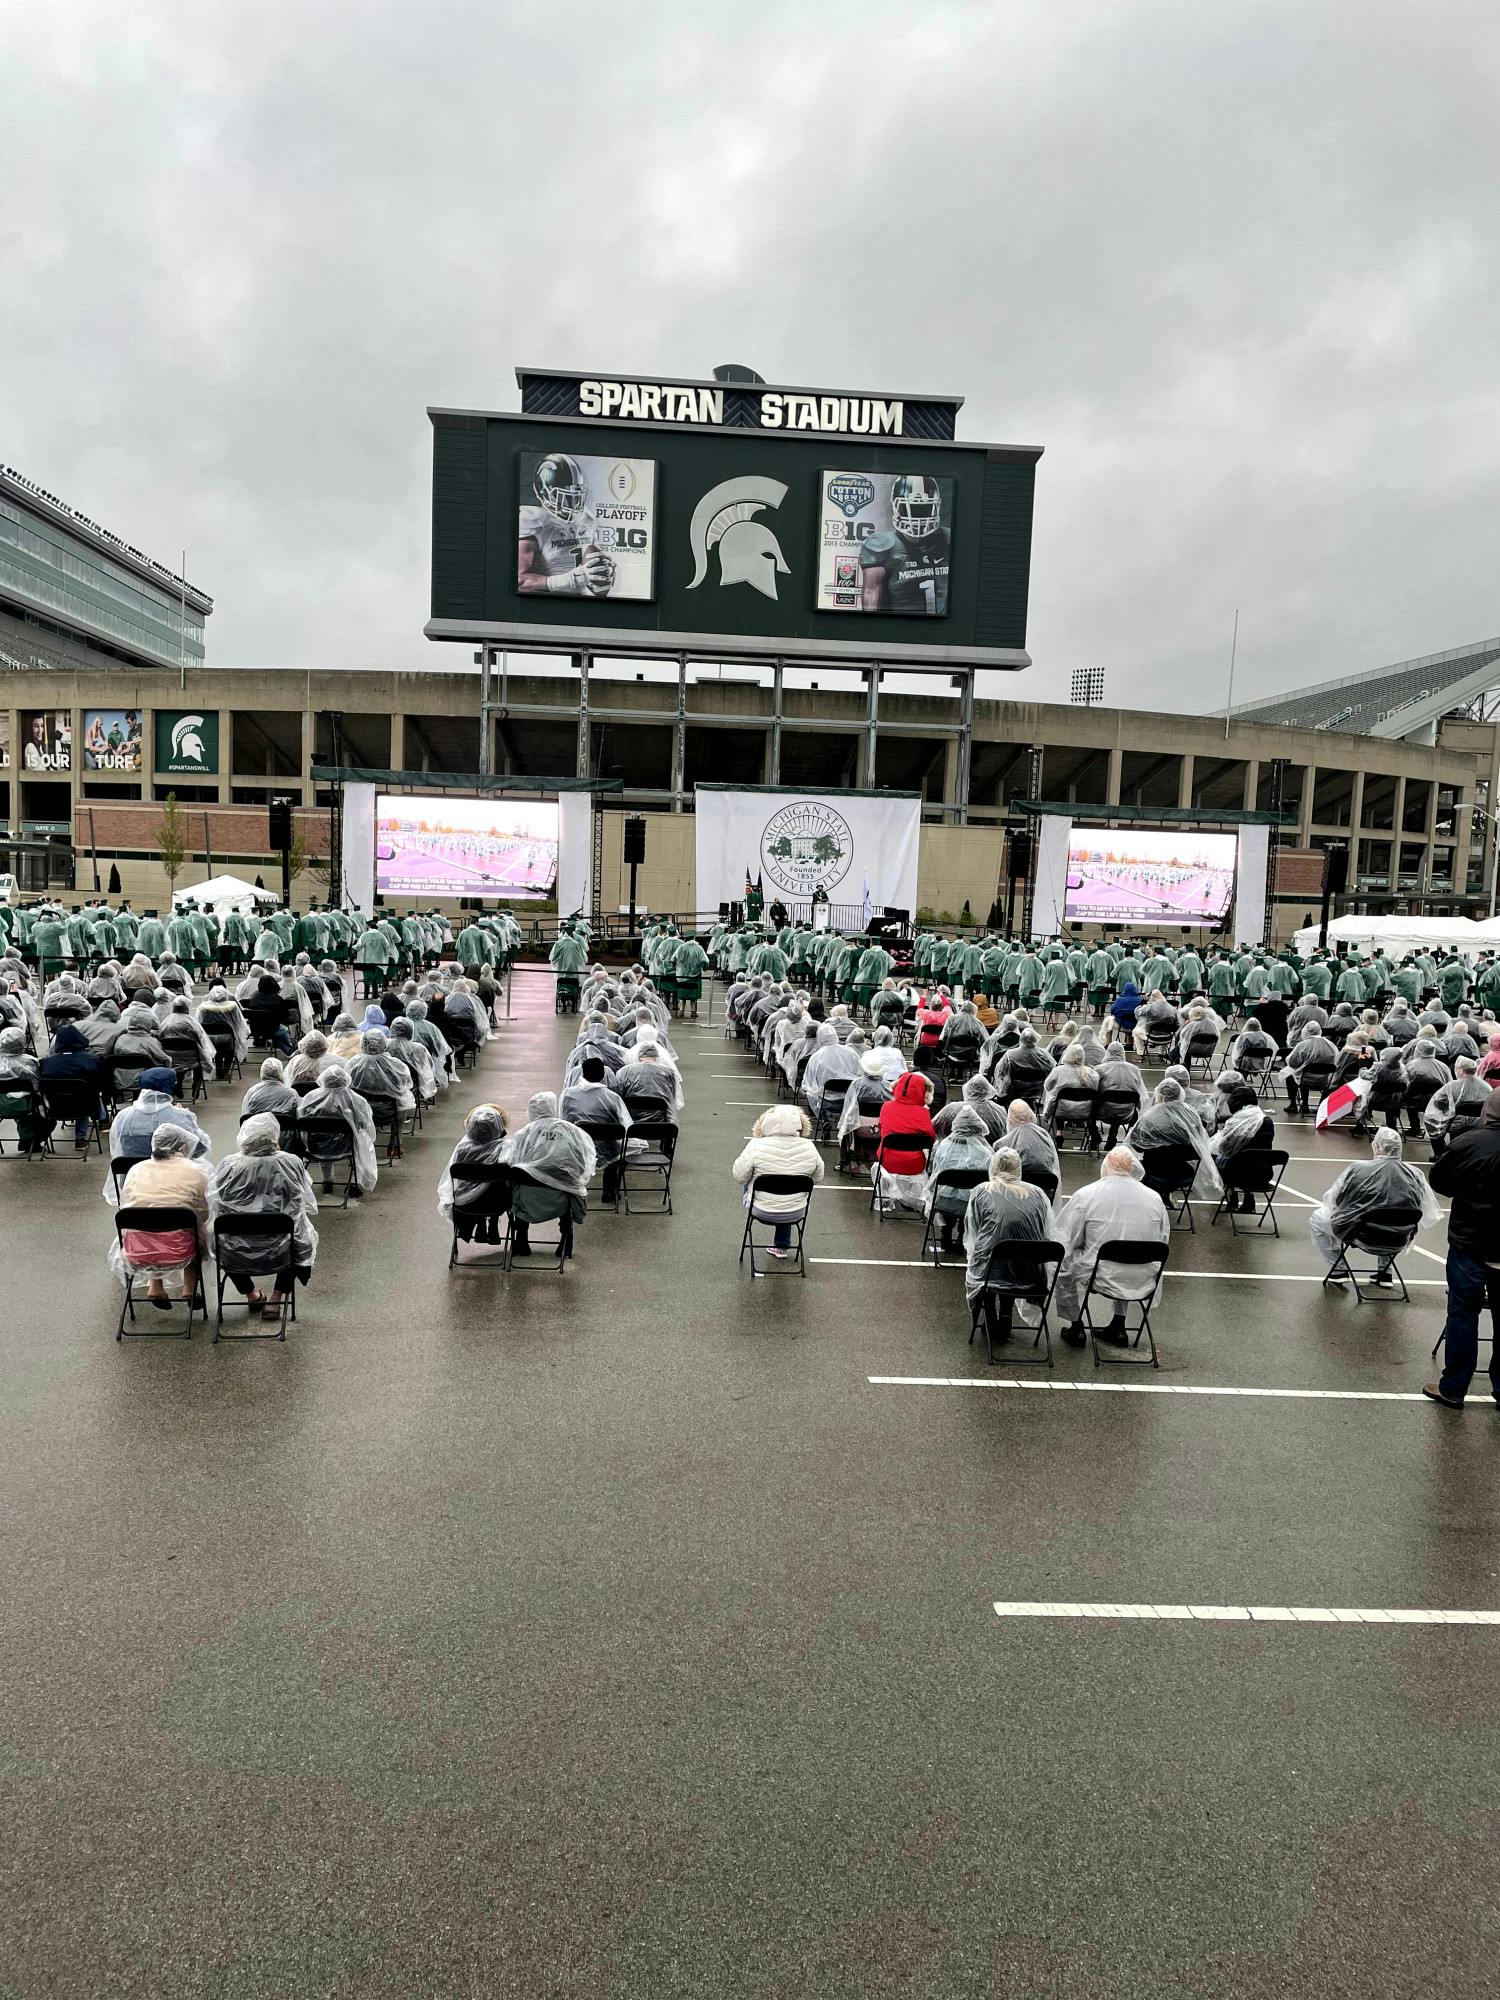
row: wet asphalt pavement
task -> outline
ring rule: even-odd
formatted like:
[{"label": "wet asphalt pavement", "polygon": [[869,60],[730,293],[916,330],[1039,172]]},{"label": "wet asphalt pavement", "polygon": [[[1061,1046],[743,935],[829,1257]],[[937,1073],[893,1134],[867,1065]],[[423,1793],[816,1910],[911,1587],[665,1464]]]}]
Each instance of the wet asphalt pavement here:
[{"label": "wet asphalt pavement", "polygon": [[[1477,1995],[1495,1990],[1499,1628],[996,1617],[998,1601],[1485,1609],[1500,1606],[1496,1415],[1481,1387],[1460,1416],[1414,1402],[973,1390],[946,1379],[1020,1375],[968,1346],[960,1274],[916,1267],[921,1224],[876,1220],[852,1182],[815,1195],[808,1277],[751,1282],[736,1264],[741,1215],[728,1168],[767,1092],[750,1061],[705,1023],[677,1030],[688,1095],[671,1219],[590,1214],[569,1272],[449,1269],[435,1186],[467,1105],[557,1087],[573,1024],[553,1018],[550,978],[520,971],[511,1020],[361,1207],[323,1213],[320,1260],[287,1345],[115,1340],[102,1162],[0,1160],[0,1605],[0,1996],[630,1996],[630,2000],[845,2000],[845,1996]],[[1165,1385],[1415,1391],[1442,1320],[1441,1262],[1410,1254],[1411,1303],[1324,1294],[1304,1215],[1357,1145],[1290,1119],[1281,1240],[1178,1233],[1157,1326]],[[206,1119],[219,1156],[232,1141],[241,1085],[216,1087]],[[1058,1380],[1098,1381],[1089,1356],[1057,1348]],[[1066,1155],[1065,1192],[1096,1170]]]}]

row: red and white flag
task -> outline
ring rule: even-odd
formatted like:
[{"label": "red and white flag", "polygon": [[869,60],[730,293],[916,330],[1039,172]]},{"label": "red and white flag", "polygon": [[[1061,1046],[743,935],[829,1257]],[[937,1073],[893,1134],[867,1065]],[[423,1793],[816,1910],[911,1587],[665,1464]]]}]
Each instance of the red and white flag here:
[{"label": "red and white flag", "polygon": [[1369,1081],[1362,1078],[1356,1081],[1345,1082],[1332,1091],[1319,1104],[1315,1117],[1315,1128],[1322,1130],[1346,1115],[1361,1104],[1369,1089]]}]

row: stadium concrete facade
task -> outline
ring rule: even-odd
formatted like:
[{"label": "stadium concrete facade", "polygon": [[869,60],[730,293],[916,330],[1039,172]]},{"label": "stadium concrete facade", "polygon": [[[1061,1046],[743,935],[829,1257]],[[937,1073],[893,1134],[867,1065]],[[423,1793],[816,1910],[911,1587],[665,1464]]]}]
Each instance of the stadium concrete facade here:
[{"label": "stadium concrete facade", "polygon": [[[1438,721],[1430,744],[1239,716],[1210,718],[1014,701],[974,701],[965,774],[959,695],[871,690],[868,677],[828,669],[800,688],[767,671],[688,665],[662,681],[594,661],[586,691],[575,676],[506,673],[492,718],[491,769],[500,776],[592,776],[622,785],[603,813],[601,908],[610,913],[624,903],[623,820],[628,810],[650,816],[640,900],[654,911],[695,910],[692,786],[699,780],[826,789],[875,785],[923,794],[919,904],[957,918],[966,902],[982,922],[1006,875],[1006,825],[1017,798],[1071,802],[1076,817],[1187,815],[1206,826],[1246,811],[1285,813],[1273,930],[1286,935],[1317,902],[1317,850],[1337,841],[1350,847],[1349,889],[1339,908],[1486,915],[1493,881],[1497,726],[1465,715]],[[91,668],[12,671],[0,684],[0,728],[20,746],[35,715],[56,717],[74,746],[69,768],[28,769],[14,757],[0,775],[0,813],[12,841],[51,847],[49,878],[34,846],[15,849],[23,886],[87,893],[113,869],[137,906],[166,897],[156,831],[169,792],[185,811],[186,880],[206,866],[275,878],[264,809],[273,797],[291,798],[309,860],[327,851],[330,792],[312,773],[333,763],[379,770],[467,774],[481,769],[476,673],[201,668],[178,675],[100,658]],[[136,717],[141,768],[85,768],[85,747],[101,715]],[[174,750],[172,731],[187,723],[192,761]],[[311,872],[298,895],[325,893]]]}]

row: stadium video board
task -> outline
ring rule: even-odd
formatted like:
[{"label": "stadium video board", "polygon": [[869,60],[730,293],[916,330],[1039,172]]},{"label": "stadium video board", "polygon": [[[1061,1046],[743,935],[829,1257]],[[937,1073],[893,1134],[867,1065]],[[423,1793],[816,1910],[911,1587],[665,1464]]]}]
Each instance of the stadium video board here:
[{"label": "stadium video board", "polygon": [[1142,831],[1074,825],[1069,835],[1064,918],[1075,923],[1213,925],[1223,920],[1233,897],[1238,846],[1236,834],[1177,831]]},{"label": "stadium video board", "polygon": [[457,798],[441,795],[377,794],[375,801],[375,891],[388,898],[483,897],[512,901],[544,899],[553,893],[557,877],[560,829],[558,802]]},{"label": "stadium video board", "polygon": [[[431,638],[625,654],[675,650],[903,663],[917,668],[1024,667],[1036,448],[967,444],[946,436],[800,432],[697,423],[434,410]],[[851,402],[827,400],[835,417]]]}]

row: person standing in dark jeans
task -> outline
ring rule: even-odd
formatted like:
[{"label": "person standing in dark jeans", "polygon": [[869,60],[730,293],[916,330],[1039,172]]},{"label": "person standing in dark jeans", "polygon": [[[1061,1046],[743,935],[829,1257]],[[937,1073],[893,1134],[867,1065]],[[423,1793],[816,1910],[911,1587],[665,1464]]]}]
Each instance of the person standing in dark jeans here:
[{"label": "person standing in dark jeans", "polygon": [[[1500,1307],[1500,1262],[1490,1261],[1500,1257],[1500,1091],[1495,1091],[1484,1106],[1478,1126],[1459,1135],[1433,1165],[1428,1179],[1435,1192],[1451,1197],[1447,1267],[1448,1300],[1444,1333],[1444,1368],[1439,1382],[1423,1384],[1424,1395],[1451,1408],[1461,1407],[1477,1365],[1479,1312],[1489,1304],[1492,1330]],[[1491,1392],[1500,1406],[1500,1360],[1492,1342],[1490,1369]]]}]

